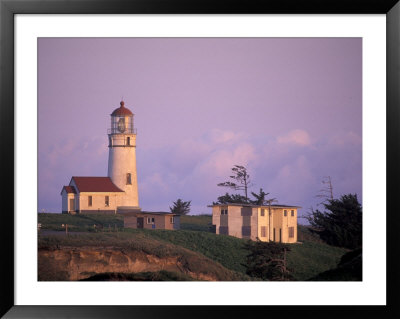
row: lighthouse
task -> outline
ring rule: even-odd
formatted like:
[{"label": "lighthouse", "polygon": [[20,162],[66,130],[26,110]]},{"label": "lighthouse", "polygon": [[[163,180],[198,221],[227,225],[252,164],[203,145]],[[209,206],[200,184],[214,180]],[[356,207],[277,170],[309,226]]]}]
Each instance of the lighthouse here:
[{"label": "lighthouse", "polygon": [[123,216],[124,220],[124,227],[130,228],[163,229],[168,229],[172,230],[180,228],[180,216],[169,212],[156,212],[142,211],[139,205],[136,160],[136,137],[137,133],[134,124],[134,114],[125,106],[122,100],[120,106],[111,113],[111,126],[108,130],[109,151],[108,164],[108,176],[72,176],[69,185],[64,185],[61,191],[62,201],[62,212],[68,214],[119,214]]},{"label": "lighthouse", "polygon": [[111,127],[108,131],[109,148],[108,169],[108,176],[116,186],[126,193],[120,200],[122,201],[118,204],[124,209],[135,210],[140,210],[139,205],[136,160],[136,137],[137,133],[134,124],[134,114],[127,108],[125,106],[123,101],[120,101],[120,107],[111,112]]}]

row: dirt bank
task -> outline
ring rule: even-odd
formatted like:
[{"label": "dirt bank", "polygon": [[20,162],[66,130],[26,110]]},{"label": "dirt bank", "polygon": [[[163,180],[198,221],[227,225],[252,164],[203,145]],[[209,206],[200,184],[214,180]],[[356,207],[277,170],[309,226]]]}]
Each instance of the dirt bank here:
[{"label": "dirt bank", "polygon": [[74,281],[88,278],[98,274],[107,273],[132,273],[166,271],[176,273],[180,273],[189,276],[195,280],[220,281],[233,280],[240,280],[237,274],[231,271],[203,256],[189,251],[180,256],[170,256],[160,257],[135,250],[128,250],[115,247],[60,247],[56,249],[39,249],[38,254],[38,280],[43,281]]}]

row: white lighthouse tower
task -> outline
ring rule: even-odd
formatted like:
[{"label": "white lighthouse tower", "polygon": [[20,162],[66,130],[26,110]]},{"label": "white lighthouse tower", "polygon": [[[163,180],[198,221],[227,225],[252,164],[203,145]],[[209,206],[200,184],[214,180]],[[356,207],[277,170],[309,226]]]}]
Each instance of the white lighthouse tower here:
[{"label": "white lighthouse tower", "polygon": [[111,115],[111,127],[108,131],[109,143],[108,176],[116,186],[125,192],[125,196],[121,197],[119,205],[123,209],[136,210],[140,210],[139,205],[136,160],[136,131],[133,120],[134,115],[129,109],[124,106],[124,102],[120,101],[120,107],[114,110]]}]

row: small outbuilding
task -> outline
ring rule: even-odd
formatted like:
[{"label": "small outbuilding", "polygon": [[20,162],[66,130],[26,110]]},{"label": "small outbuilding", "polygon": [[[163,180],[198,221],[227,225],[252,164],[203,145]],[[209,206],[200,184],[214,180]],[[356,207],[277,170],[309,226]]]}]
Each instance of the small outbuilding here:
[{"label": "small outbuilding", "polygon": [[133,211],[118,209],[118,213],[124,216],[124,228],[147,229],[159,229],[176,230],[180,229],[180,215],[175,214],[168,212],[153,212],[137,211]]}]

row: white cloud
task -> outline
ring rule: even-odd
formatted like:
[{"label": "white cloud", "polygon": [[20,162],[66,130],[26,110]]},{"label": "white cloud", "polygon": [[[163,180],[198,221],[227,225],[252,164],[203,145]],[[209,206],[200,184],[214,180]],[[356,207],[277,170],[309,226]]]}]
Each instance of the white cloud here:
[{"label": "white cloud", "polygon": [[205,141],[212,145],[214,145],[224,143],[235,143],[238,141],[242,140],[245,136],[246,135],[242,132],[236,132],[225,130],[217,129],[213,129],[208,132],[205,137]]},{"label": "white cloud", "polygon": [[297,129],[291,131],[285,135],[277,137],[277,143],[280,144],[289,144],[301,146],[307,146],[311,145],[311,140],[309,134],[304,130]]},{"label": "white cloud", "polygon": [[138,181],[140,182],[141,190],[145,196],[150,194],[153,196],[159,196],[160,194],[164,194],[168,193],[170,185],[174,182],[170,180],[160,172],[154,172],[152,175],[148,176],[142,182]]}]

